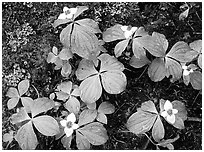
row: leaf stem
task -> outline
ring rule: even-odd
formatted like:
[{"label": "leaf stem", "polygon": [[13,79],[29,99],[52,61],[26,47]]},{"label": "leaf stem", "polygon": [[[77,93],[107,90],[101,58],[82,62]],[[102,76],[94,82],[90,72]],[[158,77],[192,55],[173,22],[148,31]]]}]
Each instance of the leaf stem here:
[{"label": "leaf stem", "polygon": [[34,85],[32,85],[36,92],[39,99],[40,96],[38,91]]},{"label": "leaf stem", "polygon": [[156,145],[158,144],[154,143],[146,133],[143,133],[149,140],[152,144]]}]

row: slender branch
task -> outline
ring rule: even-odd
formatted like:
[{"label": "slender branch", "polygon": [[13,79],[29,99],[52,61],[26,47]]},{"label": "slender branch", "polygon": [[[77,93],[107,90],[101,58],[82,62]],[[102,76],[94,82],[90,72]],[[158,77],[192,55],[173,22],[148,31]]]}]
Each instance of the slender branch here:
[{"label": "slender branch", "polygon": [[138,81],[140,79],[146,70],[147,70],[148,66],[146,66],[146,67],[142,73],[137,79]]},{"label": "slender branch", "polygon": [[193,106],[196,100],[200,93],[200,91],[199,91],[194,100],[192,104],[192,106]]},{"label": "slender branch", "polygon": [[32,85],[36,92],[39,99],[40,96],[38,91],[34,85]]}]

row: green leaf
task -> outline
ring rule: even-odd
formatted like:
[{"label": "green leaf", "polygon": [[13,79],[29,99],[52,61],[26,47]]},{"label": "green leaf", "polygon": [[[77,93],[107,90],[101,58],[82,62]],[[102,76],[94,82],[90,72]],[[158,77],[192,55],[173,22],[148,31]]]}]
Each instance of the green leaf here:
[{"label": "green leaf", "polygon": [[[77,24],[74,24],[74,26],[71,39],[72,53],[75,53],[84,58],[89,59],[89,58],[91,55],[92,54],[98,54],[96,53],[100,50],[97,49],[99,44],[97,36],[95,34],[88,31],[84,28],[81,26]],[[71,43],[66,41],[65,43]]]},{"label": "green leaf", "polygon": [[81,134],[85,136],[88,141],[93,145],[100,145],[105,143],[108,139],[107,131],[106,130],[101,123],[95,122],[88,124],[83,127],[84,128],[79,128],[78,130]]},{"label": "green leaf", "polygon": [[55,92],[56,95],[58,100],[60,100],[64,101],[69,98],[70,95],[66,93],[62,92],[64,91],[58,91],[60,92]]},{"label": "green leaf", "polygon": [[71,42],[71,33],[73,29],[72,30],[73,24],[74,23],[72,23],[68,25],[61,31],[60,36],[60,41],[65,47],[66,48],[70,48]]},{"label": "green leaf", "polygon": [[63,48],[59,54],[58,57],[62,60],[67,60],[68,61],[71,57],[72,59],[73,55],[70,49],[66,48]]},{"label": "green leaf", "polygon": [[90,145],[89,141],[84,137],[86,136],[83,136],[80,132],[76,131],[76,140],[77,148],[80,150],[86,150],[90,149]]},{"label": "green leaf", "polygon": [[104,124],[107,124],[107,118],[105,114],[103,113],[101,113],[99,112],[96,118],[96,120]]},{"label": "green leaf", "polygon": [[78,68],[76,72],[76,75],[79,80],[83,80],[89,77],[89,76],[97,74],[98,72],[95,68],[93,62],[86,59],[82,59],[79,64]]},{"label": "green leaf", "polygon": [[32,118],[33,118],[38,114],[46,111],[49,110],[55,106],[54,101],[49,99],[49,98],[44,97],[42,98],[38,98],[34,100],[34,103],[32,107],[31,106]]},{"label": "green leaf", "polygon": [[7,105],[7,106],[9,110],[14,108],[18,103],[19,101],[19,97],[12,97],[12,98],[8,100]]},{"label": "green leaf", "polygon": [[197,90],[201,90],[202,88],[202,73],[198,71],[194,71],[193,73],[190,73],[190,81],[193,88]]},{"label": "green leaf", "polygon": [[96,108],[96,102],[92,103],[89,104],[89,103],[86,104],[88,109],[90,109],[95,110]]},{"label": "green leaf", "polygon": [[47,115],[42,115],[44,116],[40,116],[33,118],[35,119],[32,119],[34,125],[40,133],[46,136],[53,136],[59,133],[59,126],[56,120],[52,117]]},{"label": "green leaf", "polygon": [[12,115],[11,118],[11,122],[12,124],[16,124],[21,122],[31,120],[31,119],[27,113],[25,108],[20,108],[19,112]]},{"label": "green leaf", "polygon": [[48,53],[47,61],[48,63],[52,63],[56,62],[56,61],[58,57],[59,56],[57,56],[51,52]]},{"label": "green leaf", "polygon": [[153,60],[148,69],[148,74],[151,80],[155,82],[161,81],[165,76],[166,74],[166,72],[164,60],[163,58],[157,58]]},{"label": "green leaf", "polygon": [[87,6],[77,6],[76,9],[77,7],[77,12],[74,14],[73,19],[74,21],[75,19],[76,18],[85,11],[89,9],[88,8]]},{"label": "green leaf", "polygon": [[127,81],[126,77],[124,73],[119,71],[107,71],[109,72],[105,72],[101,74],[102,82],[103,88],[104,86],[105,91],[111,94],[118,94],[122,92],[126,89]]},{"label": "green leaf", "polygon": [[11,98],[19,98],[20,97],[17,89],[13,87],[10,87],[8,90],[8,91],[6,95],[7,96]]},{"label": "green leaf", "polygon": [[[146,49],[154,56],[157,57],[164,57],[165,55],[166,50],[165,50],[168,45],[168,41],[166,40],[164,35],[162,34],[161,34],[154,32],[152,36],[147,35],[137,39],[137,43],[138,43]],[[137,57],[139,58],[140,57],[136,56]]]},{"label": "green leaf", "polygon": [[65,107],[70,113],[74,113],[75,115],[78,114],[78,113],[80,109],[80,102],[78,101],[79,100],[74,97],[70,97],[68,101],[65,103]]},{"label": "green leaf", "polygon": [[202,55],[201,53],[198,57],[198,64],[201,69],[202,69]]},{"label": "green leaf", "polygon": [[155,141],[158,142],[162,139],[164,138],[165,132],[164,127],[159,115],[158,115],[156,120],[153,126],[152,131],[152,135]]},{"label": "green leaf", "polygon": [[183,20],[188,17],[189,11],[190,8],[187,9],[180,14],[179,16],[179,20]]},{"label": "green leaf", "polygon": [[82,19],[75,22],[77,23],[84,27],[84,29],[85,27],[87,31],[94,33],[101,33],[101,31],[98,26],[98,24],[93,20],[88,18],[84,18],[86,19]]},{"label": "green leaf", "polygon": [[67,137],[66,135],[61,139],[61,143],[62,143],[64,148],[68,149],[72,149],[69,147],[71,146],[72,136]]},{"label": "green leaf", "polygon": [[129,41],[129,39],[121,41],[118,43],[117,43],[114,49],[115,56],[117,57],[121,56],[122,52],[125,50],[128,45]]},{"label": "green leaf", "polygon": [[72,68],[69,62],[65,62],[63,65],[61,72],[61,75],[64,77],[68,77],[70,75]]},{"label": "green leaf", "polygon": [[72,82],[70,81],[66,81],[61,83],[57,86],[57,90],[60,91],[65,92],[63,93],[71,94],[72,86]]},{"label": "green leaf", "polygon": [[132,114],[128,120],[126,125],[128,129],[129,130],[134,133],[137,134],[141,134],[146,132],[150,130],[152,127],[157,117],[157,114],[154,114],[149,112],[141,111],[143,110],[138,110],[136,113]]},{"label": "green leaf", "polygon": [[99,113],[110,114],[114,113],[115,109],[114,105],[110,104],[112,103],[107,102],[103,102],[99,105],[98,110]]},{"label": "green leaf", "polygon": [[115,57],[108,55],[110,54],[105,53],[101,54],[98,58],[100,61],[101,59],[101,64],[100,71],[101,73],[107,71],[118,71],[122,72],[125,68],[123,64],[116,59]]},{"label": "green leaf", "polygon": [[24,125],[19,129],[15,138],[21,148],[21,149],[26,150],[34,150],[36,147],[38,143],[37,138],[34,132],[31,121],[29,122]]},{"label": "green leaf", "polygon": [[174,142],[180,138],[178,133],[177,136],[175,138],[171,139],[164,140],[160,141],[157,145],[159,146],[166,147],[168,147],[166,146]]},{"label": "green leaf", "polygon": [[174,81],[180,79],[182,75],[182,68],[180,64],[176,61],[170,58],[167,57],[165,58],[166,60],[165,66],[166,70],[166,75],[168,78],[171,74],[172,76],[172,78]]},{"label": "green leaf", "polygon": [[167,54],[166,56],[177,60],[177,61],[184,62],[188,62],[192,61],[193,58],[197,55],[196,51],[190,49],[190,48],[187,43],[183,42],[184,41],[180,41],[176,43]]},{"label": "green leaf", "polygon": [[125,39],[124,32],[125,31],[122,31],[121,27],[123,26],[119,24],[117,24],[109,28],[104,32],[103,33],[103,39],[105,42],[109,42],[122,39]]},{"label": "green leaf", "polygon": [[95,120],[95,119],[97,115],[97,111],[96,110],[86,109],[84,110],[83,110],[79,116],[79,118],[78,125],[81,126],[89,123]]},{"label": "green leaf", "polygon": [[170,150],[174,150],[174,148],[173,144],[167,144],[166,147]]},{"label": "green leaf", "polygon": [[18,84],[18,89],[20,97],[21,96],[28,91],[29,85],[29,80],[23,80]]},{"label": "green leaf", "polygon": [[172,102],[173,108],[178,110],[178,114],[177,112],[176,116],[180,117],[184,122],[187,118],[187,111],[184,103],[180,101],[176,100]]},{"label": "green leaf", "polygon": [[[145,50],[143,47],[144,47],[143,42],[144,39],[145,41],[145,36],[149,37],[147,36],[149,36],[148,34],[143,27],[139,27],[135,32],[134,36],[132,37],[134,37],[132,45],[133,52],[135,57],[137,58],[141,58],[141,56],[145,56],[146,55]],[[140,43],[141,42],[143,43]]]},{"label": "green leaf", "polygon": [[55,20],[52,26],[55,28],[60,25],[63,24],[64,24],[68,23],[72,21],[71,19],[59,19]]},{"label": "green leaf", "polygon": [[146,64],[150,64],[152,62],[145,56],[147,55],[144,55],[140,56],[140,58],[137,58],[134,56],[133,55],[129,63],[129,64],[135,68],[140,68],[146,65]]},{"label": "green leaf", "polygon": [[83,81],[82,82],[79,87],[80,91],[81,89],[81,94],[80,96],[82,101],[86,103],[92,103],[97,101],[101,96],[102,92],[102,88],[100,80],[99,75],[95,75],[87,78]]},{"label": "green leaf", "polygon": [[137,59],[140,59],[141,57],[146,55],[145,49],[144,49],[142,44],[139,42],[143,41],[144,37],[140,37],[133,39],[132,47],[134,55]]},{"label": "green leaf", "polygon": [[10,133],[5,133],[3,136],[3,142],[8,142],[9,145],[13,140],[14,136],[14,132],[12,131],[8,132]]},{"label": "green leaf", "polygon": [[146,112],[155,113],[153,114],[158,114],[157,109],[156,111],[155,103],[154,105],[153,101],[149,100],[150,101],[147,101],[143,103],[142,102],[141,109],[142,110]]},{"label": "green leaf", "polygon": [[186,86],[188,86],[188,85],[190,81],[190,76],[188,75],[183,75],[183,81]]},{"label": "green leaf", "polygon": [[31,111],[31,108],[33,104],[33,102],[34,102],[32,98],[28,97],[21,97],[21,100],[23,105],[28,113],[32,112]]},{"label": "green leaf", "polygon": [[195,40],[195,41],[189,44],[190,48],[194,50],[199,53],[202,53],[202,40]]}]

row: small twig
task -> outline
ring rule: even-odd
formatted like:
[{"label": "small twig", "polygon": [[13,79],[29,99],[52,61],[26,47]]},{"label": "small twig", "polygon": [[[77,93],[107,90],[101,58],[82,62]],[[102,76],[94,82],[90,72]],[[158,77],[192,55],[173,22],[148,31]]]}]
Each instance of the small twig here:
[{"label": "small twig", "polygon": [[200,91],[199,91],[194,100],[192,104],[192,106],[193,106],[196,100],[200,93]]},{"label": "small twig", "polygon": [[196,14],[199,20],[202,22],[202,20],[199,16],[196,10]]},{"label": "small twig", "polygon": [[34,85],[32,85],[36,92],[39,99],[40,96],[38,91]]},{"label": "small twig", "polygon": [[138,81],[140,79],[148,67],[147,65],[146,67],[142,73],[137,79]]},{"label": "small twig", "polygon": [[188,117],[187,120],[188,121],[201,122],[202,122],[202,119],[201,118],[193,117]]}]

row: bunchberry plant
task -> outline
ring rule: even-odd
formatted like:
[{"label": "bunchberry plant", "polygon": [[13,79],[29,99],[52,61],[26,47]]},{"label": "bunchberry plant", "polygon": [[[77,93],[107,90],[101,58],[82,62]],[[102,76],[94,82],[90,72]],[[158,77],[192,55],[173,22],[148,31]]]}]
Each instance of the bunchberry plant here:
[{"label": "bunchberry plant", "polygon": [[81,94],[80,96],[82,100],[86,103],[91,103],[95,102],[99,99],[102,94],[102,85],[104,89],[104,90],[110,94],[118,94],[125,90],[127,81],[125,75],[122,71],[124,70],[124,65],[121,63],[114,57],[106,53],[99,55],[98,60],[100,61],[100,65],[99,72],[96,68],[93,62],[89,60],[85,59],[82,59],[76,72],[76,75],[79,80],[83,80],[80,85],[79,88],[81,90]]},{"label": "bunchberry plant", "polygon": [[65,77],[68,77],[70,75],[72,68],[69,62],[69,59],[73,57],[73,56],[69,49],[63,48],[59,54],[58,55],[58,50],[55,46],[52,48],[52,52],[49,53],[47,58],[47,62],[50,63],[54,63],[55,65],[54,69],[57,70],[61,69],[61,75]]},{"label": "bunchberry plant", "polygon": [[[143,27],[129,26],[118,24],[108,28],[103,32],[99,29],[98,23],[89,18],[77,19],[89,7],[83,6],[78,6],[74,8],[69,8],[65,6],[63,11],[53,23],[53,27],[64,26],[59,37],[63,47],[59,50],[56,46],[52,46],[52,50],[48,53],[47,62],[55,64],[54,70],[61,70],[61,75],[64,77],[54,85],[53,90],[48,97],[39,97],[35,99],[25,96],[30,86],[30,80],[23,80],[18,84],[17,88],[11,87],[6,94],[10,98],[7,103],[8,110],[12,109],[17,112],[10,117],[11,123],[19,127],[17,132],[10,132],[3,135],[3,141],[10,143],[15,139],[18,143],[21,149],[26,150],[36,149],[39,142],[38,135],[50,136],[54,136],[54,140],[59,140],[65,149],[72,149],[73,142],[78,149],[90,149],[92,145],[100,145],[105,144],[108,140],[108,132],[105,127],[109,125],[109,121],[107,115],[115,113],[115,106],[101,96],[104,91],[109,94],[113,95],[117,95],[125,91],[127,84],[127,78],[124,72],[125,66],[117,58],[123,55],[125,51],[131,49],[133,55],[128,63],[135,68],[140,68],[148,64],[148,75],[153,82],[162,81],[165,77],[170,78],[172,83],[182,78],[185,85],[191,84],[194,89],[198,90],[202,90],[202,40],[197,40],[189,44],[183,41],[178,41],[170,48],[165,35],[155,32],[150,35]],[[144,134],[159,150],[159,147],[165,147],[169,149],[174,149],[172,143],[179,139],[179,135],[170,139],[166,139],[165,134],[167,131],[165,124],[171,125],[177,129],[185,129],[184,122],[187,118],[187,111],[184,103],[177,100],[172,101],[160,99],[158,104],[150,100],[142,103],[140,108],[128,118],[126,126],[129,131],[137,135]],[[111,50],[106,50],[103,46],[104,44],[113,41],[119,41],[114,48],[114,56],[109,55]],[[189,8],[180,15],[179,20],[184,20],[188,15]],[[72,59],[77,61],[72,65]],[[148,135],[149,131],[153,140]]]},{"label": "bunchberry plant", "polygon": [[171,103],[169,100],[160,99],[160,104],[159,102],[160,108],[160,112],[158,112],[153,101],[147,101],[143,103],[142,102],[141,108],[138,108],[136,112],[132,114],[128,120],[126,125],[127,125],[128,130],[136,134],[143,134],[151,130],[153,139],[158,143],[162,142],[163,139],[165,135],[165,131],[161,116],[170,124],[179,129],[184,129],[184,122],[187,118],[187,112],[185,106],[182,102],[176,100]]},{"label": "bunchberry plant", "polygon": [[10,87],[7,93],[7,96],[10,98],[7,103],[8,109],[13,109],[18,103],[20,99],[23,105],[29,113],[30,109],[30,107],[33,102],[33,99],[29,97],[24,97],[23,95],[28,91],[29,85],[29,80],[25,80],[21,81],[18,85],[18,89],[14,88],[15,87]]},{"label": "bunchberry plant", "polygon": [[78,6],[75,8],[68,8],[66,7],[62,10],[64,11],[58,18],[54,23],[53,26],[56,27],[62,24],[69,24],[61,31],[60,36],[60,40],[64,47],[68,49],[73,53],[75,53],[84,58],[89,59],[95,58],[99,53],[98,51],[98,47],[99,45],[97,36],[95,34],[97,33],[101,33],[97,23],[93,20],[88,18],[77,20],[76,19],[80,14],[88,9],[88,7],[84,6]]}]

